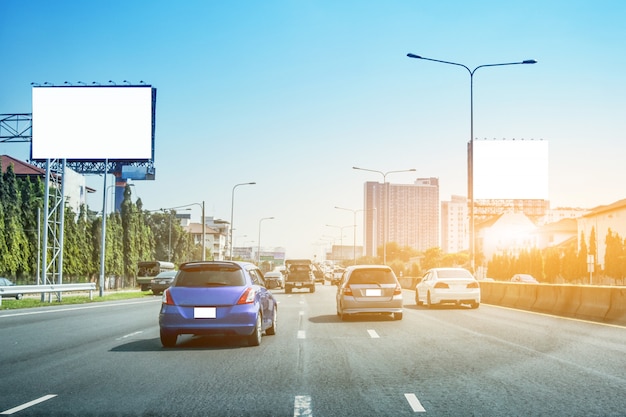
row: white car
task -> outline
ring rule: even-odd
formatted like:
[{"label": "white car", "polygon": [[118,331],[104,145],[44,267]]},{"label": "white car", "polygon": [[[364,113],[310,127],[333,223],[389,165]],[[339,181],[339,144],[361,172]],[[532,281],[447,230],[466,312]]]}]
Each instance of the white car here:
[{"label": "white car", "polygon": [[415,300],[417,305],[426,305],[429,307],[442,304],[468,304],[473,308],[477,308],[480,304],[480,287],[478,282],[472,274],[467,270],[463,268],[434,268],[427,271],[421,280],[417,284],[415,290]]}]

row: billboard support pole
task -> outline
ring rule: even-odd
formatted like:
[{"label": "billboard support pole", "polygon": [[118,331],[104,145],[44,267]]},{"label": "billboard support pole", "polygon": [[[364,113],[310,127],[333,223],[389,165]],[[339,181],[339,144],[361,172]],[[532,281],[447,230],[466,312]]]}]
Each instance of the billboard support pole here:
[{"label": "billboard support pole", "polygon": [[106,224],[107,184],[107,177],[108,159],[105,159],[104,175],[103,186],[103,196],[101,236],[100,266],[99,285],[99,296],[103,298],[104,292],[105,259],[106,241]]}]

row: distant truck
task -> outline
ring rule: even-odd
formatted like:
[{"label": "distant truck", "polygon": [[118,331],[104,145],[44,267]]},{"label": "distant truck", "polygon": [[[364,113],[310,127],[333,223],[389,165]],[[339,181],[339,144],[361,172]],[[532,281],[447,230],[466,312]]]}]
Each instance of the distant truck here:
[{"label": "distant truck", "polygon": [[289,259],[285,261],[286,272],[285,277],[285,293],[291,293],[294,288],[300,289],[303,288],[308,288],[311,293],[315,292],[315,278],[311,260],[307,259]]}]

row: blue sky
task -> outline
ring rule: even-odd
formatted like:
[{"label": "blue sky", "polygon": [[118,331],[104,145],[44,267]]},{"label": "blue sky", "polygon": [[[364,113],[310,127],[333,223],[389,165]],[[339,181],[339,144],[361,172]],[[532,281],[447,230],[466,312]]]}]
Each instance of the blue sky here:
[{"label": "blue sky", "polygon": [[[552,207],[593,207],[626,198],[626,143],[626,1],[610,1],[349,1],[58,1],[0,0],[0,41],[2,45],[2,69],[0,79],[0,114],[31,112],[31,82],[71,82],[144,81],[157,87],[156,181],[135,182],[134,192],[149,210],[205,201],[208,215],[230,220],[232,186],[253,180],[258,184],[235,189],[235,244],[257,244],[260,218],[276,217],[262,223],[261,246],[285,246],[289,256],[320,257],[328,236],[338,238],[339,230],[325,225],[352,225],[353,214],[333,207],[360,209],[363,205],[363,182],[383,180],[380,175],[352,170],[352,165],[382,171],[416,168],[417,173],[388,175],[389,182],[411,184],[416,177],[439,177],[441,199],[467,194],[466,145],[469,138],[469,76],[463,68],[406,58],[409,52],[432,58],[462,63],[473,69],[477,65],[535,59],[538,64],[480,69],[474,77],[474,137],[479,138],[549,140],[549,193]],[[27,159],[28,147],[16,144],[0,144],[0,152]],[[345,227],[343,244],[351,244],[353,234]],[[357,244],[361,244],[362,222],[358,217]],[[90,185],[101,189],[101,178],[90,178]],[[192,217],[199,222],[199,206],[192,206]],[[100,195],[89,204],[100,208]]]}]

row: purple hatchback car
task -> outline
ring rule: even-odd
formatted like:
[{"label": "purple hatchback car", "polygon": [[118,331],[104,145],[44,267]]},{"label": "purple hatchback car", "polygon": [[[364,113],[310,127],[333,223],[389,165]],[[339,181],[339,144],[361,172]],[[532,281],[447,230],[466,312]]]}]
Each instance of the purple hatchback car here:
[{"label": "purple hatchback car", "polygon": [[172,285],[164,291],[159,318],[161,344],[165,347],[174,347],[179,334],[240,336],[246,339],[249,345],[256,346],[260,345],[263,332],[267,335],[275,335],[277,323],[277,303],[271,292],[266,289],[263,275],[257,266],[251,263],[226,261],[201,261],[182,264]]}]

